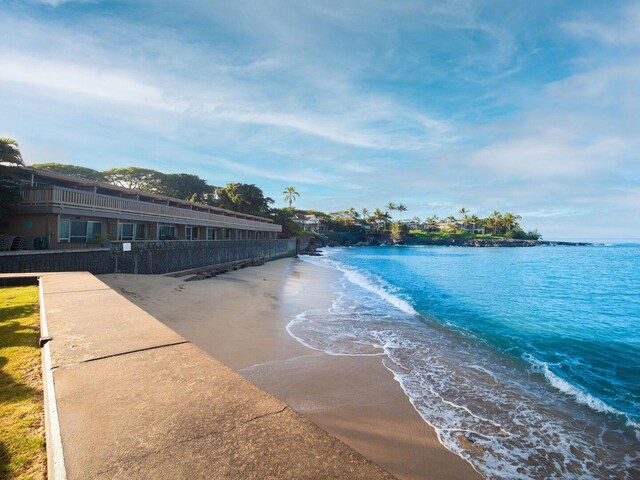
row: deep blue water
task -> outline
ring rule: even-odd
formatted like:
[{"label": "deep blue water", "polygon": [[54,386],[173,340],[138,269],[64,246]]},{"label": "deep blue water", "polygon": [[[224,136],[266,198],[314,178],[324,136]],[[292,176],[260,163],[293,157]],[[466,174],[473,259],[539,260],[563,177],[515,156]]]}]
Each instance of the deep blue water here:
[{"label": "deep blue water", "polygon": [[640,245],[587,247],[483,248],[425,247],[377,247],[326,249],[324,257],[306,260],[340,270],[344,274],[335,286],[336,298],[330,311],[306,311],[289,324],[289,332],[308,346],[338,355],[380,355],[425,420],[435,427],[443,444],[468,460],[483,475],[494,478],[640,478]]}]

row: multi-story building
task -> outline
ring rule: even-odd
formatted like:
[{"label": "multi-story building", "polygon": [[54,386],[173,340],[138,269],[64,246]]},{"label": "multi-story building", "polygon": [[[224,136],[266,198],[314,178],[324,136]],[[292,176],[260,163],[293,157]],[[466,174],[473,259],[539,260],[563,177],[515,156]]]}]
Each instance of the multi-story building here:
[{"label": "multi-story building", "polygon": [[133,241],[140,240],[230,240],[275,239],[283,228],[269,219],[113,185],[26,167],[16,168],[16,175],[25,182],[23,199],[12,211],[0,228],[0,233],[31,238],[39,238],[51,248],[80,248],[109,240]]}]

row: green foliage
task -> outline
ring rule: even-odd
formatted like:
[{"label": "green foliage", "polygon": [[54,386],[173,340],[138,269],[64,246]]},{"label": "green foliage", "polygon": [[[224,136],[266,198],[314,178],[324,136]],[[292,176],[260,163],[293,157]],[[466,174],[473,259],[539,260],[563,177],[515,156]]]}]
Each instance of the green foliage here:
[{"label": "green foliage", "polygon": [[262,190],[253,184],[234,183],[230,183],[223,187],[215,188],[215,200],[211,203],[215,206],[243,213],[259,216],[267,216],[270,212],[270,205],[274,203],[273,199],[264,196]]},{"label": "green foliage", "polygon": [[49,163],[32,164],[32,167],[40,170],[44,170],[65,175],[78,177],[94,181],[104,182],[105,180],[103,173],[93,169],[69,164]]},{"label": "green foliage", "polygon": [[276,208],[271,210],[270,216],[276,224],[282,225],[283,231],[283,235],[287,237],[298,236],[304,232],[298,223],[294,221],[295,211],[291,208]]},{"label": "green foliage", "polygon": [[283,192],[284,196],[284,201],[289,203],[289,208],[292,208],[292,205],[296,198],[300,196],[300,195],[296,190],[294,186],[290,186],[285,188]]},{"label": "green foliage", "polygon": [[401,222],[393,222],[391,225],[391,238],[392,238],[394,242],[399,241],[407,232],[408,234],[408,227],[404,224]]},{"label": "green foliage", "polygon": [[15,140],[8,138],[0,138],[0,163],[8,163],[15,166],[20,166],[25,165],[21,155],[18,144]]},{"label": "green foliage", "polygon": [[22,186],[19,180],[13,174],[13,167],[25,165],[24,164],[17,142],[15,140],[7,138],[0,138],[0,164],[5,163],[11,166],[0,165],[0,220],[21,200],[21,190]]},{"label": "green foliage", "polygon": [[162,186],[165,179],[165,174],[151,169],[136,167],[120,167],[108,169],[102,172],[106,181],[114,185],[157,194],[161,194],[162,190]]},{"label": "green foliage", "polygon": [[10,287],[0,289],[0,445],[0,478],[44,478],[46,473],[46,464],[41,363],[38,342],[39,334],[38,289],[35,285],[26,287]]},{"label": "green foliage", "polygon": [[215,187],[209,186],[206,181],[196,175],[179,173],[177,174],[164,174],[159,185],[159,191],[161,194],[180,199],[196,202],[204,202],[208,194],[213,194]]},{"label": "green foliage", "polygon": [[21,194],[23,186],[21,182],[13,176],[11,167],[0,166],[0,219],[4,218],[9,213],[12,208],[20,202],[22,197]]}]

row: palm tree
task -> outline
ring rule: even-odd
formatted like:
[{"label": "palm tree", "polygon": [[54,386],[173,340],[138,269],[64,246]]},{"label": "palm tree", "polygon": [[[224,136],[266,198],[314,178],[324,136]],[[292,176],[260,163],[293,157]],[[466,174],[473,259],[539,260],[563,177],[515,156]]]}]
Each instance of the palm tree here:
[{"label": "palm tree", "polygon": [[284,201],[289,203],[289,208],[292,208],[292,204],[300,195],[296,190],[294,186],[289,186],[283,191],[284,197]]},{"label": "palm tree", "polygon": [[502,216],[499,211],[495,210],[494,210],[491,215],[487,220],[489,220],[489,223],[493,231],[493,235],[497,233],[501,226],[502,220]]},{"label": "palm tree", "polygon": [[378,230],[380,227],[380,223],[383,219],[385,215],[385,214],[381,209],[377,208],[373,211],[373,212],[371,217],[375,223]]},{"label": "palm tree", "polygon": [[407,211],[407,207],[403,204],[401,203],[396,206],[396,210],[400,212],[400,219],[402,222],[403,212]]},{"label": "palm tree", "polygon": [[459,212],[462,216],[463,224],[463,229],[467,230],[466,229],[469,217],[468,216],[469,211],[465,208],[464,207],[460,208]]},{"label": "palm tree", "polygon": [[507,212],[503,217],[503,221],[506,231],[510,231],[516,229],[514,228],[519,225],[517,223],[521,218],[522,217],[518,215],[514,215],[511,213]]},{"label": "palm tree", "polygon": [[387,212],[395,211],[397,208],[397,207],[393,202],[389,202],[385,208]]},{"label": "palm tree", "polygon": [[8,163],[16,165],[25,165],[20,152],[18,144],[15,140],[8,138],[0,138],[0,163]]},{"label": "palm tree", "polygon": [[434,230],[435,232],[438,222],[438,217],[437,215],[433,215],[427,219],[428,229],[430,230]]},{"label": "palm tree", "polygon": [[362,217],[365,221],[368,221],[369,214],[369,210],[367,208],[363,208],[361,211]]}]

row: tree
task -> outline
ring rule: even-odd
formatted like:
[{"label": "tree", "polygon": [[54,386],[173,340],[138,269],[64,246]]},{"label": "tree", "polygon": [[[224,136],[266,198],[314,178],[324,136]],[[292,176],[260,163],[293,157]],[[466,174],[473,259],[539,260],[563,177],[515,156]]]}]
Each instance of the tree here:
[{"label": "tree", "polygon": [[158,194],[162,191],[162,186],[165,181],[165,174],[151,169],[136,167],[121,167],[108,169],[102,172],[106,182],[123,187]]},{"label": "tree", "polygon": [[300,225],[294,220],[295,212],[290,208],[275,208],[277,209],[272,209],[270,215],[274,222],[282,226],[282,236],[289,237],[299,235],[302,231]]},{"label": "tree", "polygon": [[32,167],[40,170],[44,170],[64,175],[78,177],[94,181],[105,181],[103,174],[95,169],[68,164],[50,163],[31,164]]},{"label": "tree", "polygon": [[158,193],[180,199],[196,202],[204,202],[207,194],[213,193],[212,187],[207,184],[207,182],[196,175],[181,173],[175,174],[165,174],[160,178],[160,182],[158,186]]},{"label": "tree", "polygon": [[437,228],[438,220],[439,220],[437,215],[433,215],[427,219],[428,229],[431,231],[435,231]]},{"label": "tree", "polygon": [[300,196],[300,195],[296,190],[294,186],[289,186],[283,191],[284,197],[284,201],[289,203],[289,208],[292,208],[292,205],[296,198]]},{"label": "tree", "polygon": [[399,221],[391,223],[391,237],[394,243],[396,243],[401,240],[404,234],[406,233],[407,229],[406,225]]},{"label": "tree", "polygon": [[501,229],[502,223],[502,216],[499,211],[495,210],[490,214],[492,215],[485,220],[485,224],[490,228],[491,228],[494,235],[498,233]]},{"label": "tree", "polygon": [[466,208],[462,207],[463,208],[460,208],[459,212],[462,216],[463,224],[464,228],[466,228],[469,218],[468,214],[469,212]]},{"label": "tree", "polygon": [[517,215],[508,212],[504,214],[503,219],[503,226],[505,230],[504,234],[505,233],[510,232],[516,230],[520,228],[518,222],[521,218],[521,216]]},{"label": "tree", "polygon": [[369,219],[369,211],[367,208],[363,208],[361,211],[362,217],[365,221],[368,221]]},{"label": "tree", "polygon": [[211,203],[215,206],[243,213],[259,216],[267,216],[270,212],[270,205],[274,203],[273,199],[264,196],[263,191],[254,184],[230,183],[223,188],[219,187],[215,189],[215,199]]},{"label": "tree", "polygon": [[21,200],[21,190],[22,184],[13,174],[12,168],[18,166],[23,166],[24,162],[20,153],[18,144],[15,140],[7,138],[0,138],[0,164],[8,164],[11,166],[0,165],[0,219],[4,217],[7,212]]},{"label": "tree", "polygon": [[23,166],[24,164],[18,143],[14,140],[9,138],[0,138],[0,163],[7,163],[11,165],[18,166]]},{"label": "tree", "polygon": [[403,212],[407,211],[407,207],[403,204],[401,203],[396,206],[396,209],[399,213],[400,211],[400,220],[402,220],[403,214]]},{"label": "tree", "polygon": [[377,208],[373,211],[371,218],[374,222],[376,226],[376,230],[380,230],[381,222],[383,222],[384,218],[385,218],[385,214],[381,209]]},{"label": "tree", "polygon": [[390,212],[397,210],[397,206],[393,202],[389,202],[386,206],[385,208],[388,214],[390,214]]}]

